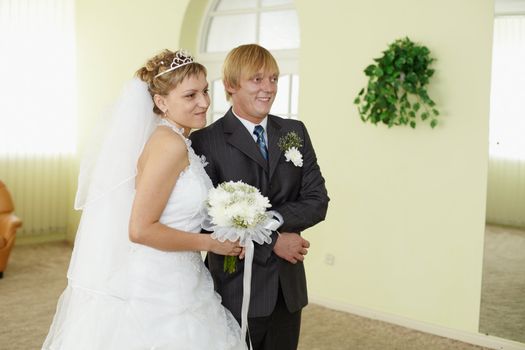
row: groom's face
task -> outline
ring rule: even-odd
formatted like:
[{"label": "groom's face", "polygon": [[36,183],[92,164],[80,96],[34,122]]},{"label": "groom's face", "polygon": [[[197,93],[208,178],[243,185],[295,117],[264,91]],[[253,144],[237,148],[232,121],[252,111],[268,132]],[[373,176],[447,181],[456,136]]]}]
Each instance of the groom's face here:
[{"label": "groom's face", "polygon": [[261,68],[260,70],[251,76],[242,76],[239,83],[239,88],[226,87],[231,94],[231,99],[234,111],[238,116],[243,118],[256,124],[260,123],[268,114],[275,99],[277,91],[278,73],[267,71]]}]

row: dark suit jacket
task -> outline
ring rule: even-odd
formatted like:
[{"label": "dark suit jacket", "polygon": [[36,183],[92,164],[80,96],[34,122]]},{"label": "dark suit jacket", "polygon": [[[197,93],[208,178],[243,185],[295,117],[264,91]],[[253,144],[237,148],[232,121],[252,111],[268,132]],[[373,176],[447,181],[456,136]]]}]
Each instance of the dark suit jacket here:
[{"label": "dark suit jacket", "polygon": [[[215,186],[226,181],[241,181],[259,188],[262,194],[268,197],[272,206],[271,210],[275,210],[283,216],[285,222],[278,231],[285,232],[300,232],[325,219],[329,199],[312,144],[303,122],[268,115],[267,127],[269,161],[263,158],[253,138],[244,126],[233,114],[230,109],[225,116],[206,128],[193,132],[190,137],[195,152],[206,157],[208,164],[205,168]],[[291,264],[273,253],[273,247],[278,235],[274,231],[271,244],[255,245],[249,317],[261,317],[270,315],[276,304],[279,282],[287,305],[290,312],[298,311],[308,303],[305,274],[303,263]],[[217,292],[221,295],[223,304],[232,312],[235,317],[240,318],[243,290],[242,281],[244,264],[238,261],[236,273],[228,274],[223,271],[224,256],[208,253],[208,262]],[[303,140],[303,146],[300,150],[303,156],[303,167],[297,167],[290,162],[286,162],[283,152],[277,147],[279,138],[294,130]]]}]

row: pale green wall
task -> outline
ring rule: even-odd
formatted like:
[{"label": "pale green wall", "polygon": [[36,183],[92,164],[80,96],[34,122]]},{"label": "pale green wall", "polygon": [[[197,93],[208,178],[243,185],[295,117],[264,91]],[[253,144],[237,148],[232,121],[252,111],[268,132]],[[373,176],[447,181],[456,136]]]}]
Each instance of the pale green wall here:
[{"label": "pale green wall", "polygon": [[[489,83],[493,5],[492,0],[396,0],[356,1],[342,0],[316,1],[296,0],[301,28],[301,76],[300,115],[311,133],[332,200],[326,221],[304,234],[313,243],[306,261],[311,296],[340,303],[362,307],[456,329],[477,332],[479,315],[488,146]],[[182,31],[183,16],[188,0],[170,1],[136,1],[131,8],[128,1],[79,0],[77,10],[80,113],[82,131],[89,128],[93,117],[99,114],[103,106],[113,99],[121,85],[148,56],[164,47],[176,48],[179,42],[192,50],[196,42],[178,36],[194,38],[198,28],[187,26]],[[430,95],[443,113],[440,126],[434,130],[423,124],[416,129],[376,127],[361,122],[352,103],[356,94],[366,82],[362,71],[393,39],[407,36],[428,46],[437,59]],[[335,265],[323,264],[326,253],[335,255]],[[186,19],[199,17],[191,11]],[[193,8],[203,8],[201,0]]]},{"label": "pale green wall", "polygon": [[[133,77],[136,70],[150,57],[165,48],[178,49],[181,26],[188,2],[188,0],[136,0],[132,1],[122,0],[76,0],[77,55],[78,73],[79,143],[80,153],[85,148],[89,133],[102,113],[116,97],[124,83]],[[73,239],[80,215],[72,211],[69,227],[69,238]],[[76,173],[72,184],[76,189]]]},{"label": "pale green wall", "polygon": [[209,4],[209,0],[191,0],[188,5],[181,30],[180,43],[182,48],[185,48],[196,55],[198,51],[198,38],[205,16],[204,16]]},{"label": "pale green wall", "polygon": [[[307,260],[309,288],[313,296],[340,303],[362,307],[456,329],[477,332],[478,327],[483,247],[488,141],[489,87],[493,7],[493,1],[465,0],[333,1],[296,1],[301,27],[301,76],[300,115],[310,130],[332,201],[326,222],[305,233],[312,244]],[[436,72],[429,92],[442,112],[441,123],[435,130],[421,124],[417,129],[376,126],[362,123],[352,102],[356,94],[367,83],[362,70],[394,40],[405,36],[425,44],[437,59]],[[324,264],[327,253],[335,255],[335,265]]]},{"label": "pale green wall", "polygon": [[92,126],[92,121],[99,117],[103,108],[115,98],[124,82],[132,78],[135,71],[150,57],[165,48],[178,48],[182,20],[189,0],[139,0],[135,1],[117,0],[108,1],[100,0],[77,0],[77,38],[79,93],[79,107],[81,136],[84,136],[83,130]]}]

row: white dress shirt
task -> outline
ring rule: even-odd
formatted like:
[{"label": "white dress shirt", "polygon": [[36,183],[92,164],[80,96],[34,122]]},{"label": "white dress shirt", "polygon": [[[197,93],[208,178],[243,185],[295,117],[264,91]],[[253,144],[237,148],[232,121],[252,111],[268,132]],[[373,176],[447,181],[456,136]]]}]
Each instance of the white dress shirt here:
[{"label": "white dress shirt", "polygon": [[232,108],[232,112],[240,121],[246,128],[256,143],[258,137],[254,133],[255,126],[260,125],[263,127],[264,131],[265,131],[263,135],[264,135],[266,145],[268,145],[267,124],[267,117],[266,117],[258,124],[253,123],[243,118],[242,118],[235,114],[235,113]]},{"label": "white dress shirt", "polygon": [[[253,123],[247,120],[236,115],[232,107],[232,112],[236,118],[238,118],[241,123],[243,124],[250,134],[256,143],[257,141],[257,136],[254,132],[255,126],[260,125],[262,126],[265,132],[264,131],[263,137],[264,135],[266,145],[268,145],[267,124],[267,116],[258,124]],[[279,227],[284,223],[284,220],[281,214],[274,210],[272,210],[268,211],[274,215],[274,219],[278,220],[280,222],[280,226]]]}]

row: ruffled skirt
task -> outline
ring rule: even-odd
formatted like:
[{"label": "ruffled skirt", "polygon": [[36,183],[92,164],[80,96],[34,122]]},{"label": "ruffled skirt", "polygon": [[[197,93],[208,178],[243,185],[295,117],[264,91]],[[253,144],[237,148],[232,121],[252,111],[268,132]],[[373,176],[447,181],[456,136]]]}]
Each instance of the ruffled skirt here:
[{"label": "ruffled skirt", "polygon": [[131,253],[128,278],[129,294],[124,298],[76,286],[72,280],[59,299],[56,313],[48,335],[43,346],[43,350],[169,350],[177,349],[201,350],[246,350],[246,344],[240,340],[240,327],[229,311],[222,306],[220,296],[214,291],[211,276],[202,261],[200,254],[195,252],[164,252],[142,246]]}]

